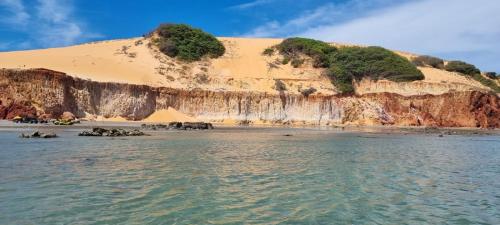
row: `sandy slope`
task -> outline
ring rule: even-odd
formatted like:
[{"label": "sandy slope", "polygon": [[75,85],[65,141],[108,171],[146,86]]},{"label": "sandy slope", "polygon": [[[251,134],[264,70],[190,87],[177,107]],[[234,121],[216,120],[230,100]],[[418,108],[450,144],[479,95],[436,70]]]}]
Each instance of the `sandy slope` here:
[{"label": "sandy slope", "polygon": [[[281,56],[277,55],[269,57],[261,55],[264,49],[280,43],[283,39],[220,38],[227,48],[226,54],[218,59],[207,59],[199,62],[187,64],[165,56],[149,46],[149,40],[141,38],[128,39],[99,42],[67,47],[27,51],[9,52],[0,52],[0,68],[45,68],[64,72],[77,77],[98,81],[140,84],[188,89],[198,88],[219,91],[244,91],[276,93],[274,86],[276,79],[281,80],[286,84],[289,93],[298,93],[303,89],[313,87],[319,91],[315,94],[336,94],[335,88],[326,76],[322,75],[322,70],[312,68],[308,62],[300,68],[294,68],[289,65],[283,65],[279,63]],[[454,84],[454,88],[458,86],[465,88],[485,88],[477,82],[456,74],[445,71],[428,68],[420,68],[426,77],[424,82],[441,84],[445,83]],[[442,92],[449,91],[446,85],[439,85],[438,89]],[[397,52],[403,56],[409,58],[416,56],[409,53]],[[384,89],[386,91],[398,92],[397,85],[391,85],[396,90]]]},{"label": "sandy slope", "polygon": [[169,107],[167,110],[161,110],[157,111],[144,120],[142,121],[145,122],[197,122],[199,121],[194,118],[186,115],[174,109]]}]

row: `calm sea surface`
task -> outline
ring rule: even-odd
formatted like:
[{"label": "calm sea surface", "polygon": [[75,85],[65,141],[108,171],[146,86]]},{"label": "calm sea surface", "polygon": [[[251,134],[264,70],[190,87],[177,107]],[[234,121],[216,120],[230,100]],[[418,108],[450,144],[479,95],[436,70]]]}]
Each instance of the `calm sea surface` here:
[{"label": "calm sea surface", "polygon": [[154,132],[149,137],[103,138],[76,137],[78,129],[56,130],[63,138],[45,140],[19,139],[19,130],[0,128],[0,225],[45,224],[49,225],[64,224],[500,224],[500,136],[447,136],[440,138],[435,134],[366,133],[297,129],[225,128],[212,131]]}]

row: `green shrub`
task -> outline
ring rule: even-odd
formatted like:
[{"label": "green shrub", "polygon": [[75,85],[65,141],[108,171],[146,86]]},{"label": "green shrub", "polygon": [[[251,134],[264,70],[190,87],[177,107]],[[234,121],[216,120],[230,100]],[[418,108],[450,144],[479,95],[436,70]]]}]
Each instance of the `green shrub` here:
[{"label": "green shrub", "polygon": [[311,87],[303,90],[300,90],[301,94],[306,97],[310,97],[308,96],[316,92],[318,90],[313,87]]},{"label": "green shrub", "polygon": [[483,73],[486,74],[484,75],[491,79],[497,79],[497,73],[495,72],[487,72]]},{"label": "green shrub", "polygon": [[280,62],[284,65],[285,65],[289,63],[291,59],[289,58],[291,57],[285,56],[284,56],[283,60]]},{"label": "green shrub", "polygon": [[480,70],[478,69],[473,65],[460,61],[451,61],[445,66],[445,70],[452,72],[456,72],[472,76],[480,73]]},{"label": "green shrub", "polygon": [[379,47],[342,47],[337,53],[333,55],[331,64],[342,70],[347,74],[359,80],[365,77],[370,77],[373,79],[386,79],[399,82],[408,81],[420,80],[424,79],[423,74],[412,64],[406,59],[389,50]]},{"label": "green shrub", "polygon": [[329,44],[321,41],[311,39],[303,38],[290,38],[285,40],[276,47],[282,55],[287,56],[293,59],[299,58],[301,54],[307,55],[313,59],[313,66],[326,68],[329,65],[328,60],[328,55],[336,51],[337,49]]},{"label": "green shrub", "polygon": [[266,48],[263,52],[262,54],[268,56],[272,56],[274,54],[275,50],[274,48]]},{"label": "green shrub", "polygon": [[295,58],[291,60],[291,64],[294,68],[298,68],[299,67],[304,63],[304,59],[296,58]]},{"label": "green shrub", "polygon": [[486,78],[482,75],[478,73],[473,75],[472,74],[472,78],[477,81],[486,86],[490,88],[497,93],[500,93],[500,86],[497,85],[493,80]]},{"label": "green shrub", "polygon": [[444,67],[444,60],[435,57],[429,56],[423,55],[425,56],[419,56],[413,59],[412,62],[414,65],[419,66],[430,66],[434,68],[443,69]]},{"label": "green shrub", "polygon": [[171,57],[176,57],[179,53],[179,51],[175,43],[172,41],[168,39],[162,39],[158,41],[158,46],[160,51],[167,55]]},{"label": "green shrub", "polygon": [[185,61],[199,61],[202,57],[207,56],[214,58],[222,56],[225,52],[225,48],[223,44],[212,35],[205,32],[199,29],[196,29],[184,24],[162,24],[156,29],[159,39],[155,42],[159,48],[160,51],[169,56],[178,58]]},{"label": "green shrub", "polygon": [[299,67],[303,62],[300,57],[305,54],[313,59],[313,66],[317,68],[329,68],[327,73],[333,84],[337,87],[338,91],[345,93],[352,93],[354,90],[352,83],[355,78],[359,80],[365,77],[370,77],[373,79],[387,79],[393,81],[400,82],[420,80],[424,79],[424,75],[409,61],[393,52],[380,47],[348,47],[336,48],[324,42],[305,38],[291,38],[285,40],[276,47],[284,57],[282,64],[287,64],[291,59],[293,67]]},{"label": "green shrub", "polygon": [[347,74],[346,69],[338,65],[332,65],[328,70],[328,75],[339,92],[344,93],[352,93],[354,92],[354,88],[352,84],[353,79],[351,75]]},{"label": "green shrub", "polygon": [[451,61],[445,66],[445,70],[453,72],[457,72],[465,75],[470,77],[484,85],[490,88],[497,93],[500,93],[500,87],[496,82],[491,79],[494,74],[496,77],[496,73],[492,72],[489,72],[485,73],[485,76],[482,75],[480,70],[473,65],[460,61]]}]

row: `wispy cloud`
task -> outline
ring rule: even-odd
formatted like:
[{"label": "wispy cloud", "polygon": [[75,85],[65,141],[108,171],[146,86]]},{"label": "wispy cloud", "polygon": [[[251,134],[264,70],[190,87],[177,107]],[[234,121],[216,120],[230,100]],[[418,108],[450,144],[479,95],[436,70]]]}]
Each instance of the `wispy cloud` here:
[{"label": "wispy cloud", "polygon": [[36,7],[37,17],[41,28],[38,32],[41,37],[40,41],[45,47],[62,46],[76,43],[80,41],[99,36],[99,35],[83,30],[83,23],[78,20],[74,15],[74,9],[71,0],[67,1],[57,0],[38,0],[38,6]]},{"label": "wispy cloud", "polygon": [[265,23],[242,35],[242,36],[257,37],[288,37],[312,28],[324,25],[340,23],[364,14],[368,13],[369,9],[382,8],[391,5],[400,4],[409,0],[394,1],[396,0],[351,0],[340,3],[327,3],[313,9],[306,9],[298,16],[289,20],[285,21],[272,20]]},{"label": "wispy cloud", "polygon": [[5,29],[12,30],[25,37],[25,40],[20,40],[17,42],[3,43],[4,48],[23,49],[34,47],[53,47],[70,45],[101,36],[86,29],[85,23],[78,18],[75,14],[72,0],[38,0],[28,7],[22,0],[0,0],[0,6],[8,10],[11,14],[16,15],[12,20],[5,24]]},{"label": "wispy cloud", "polygon": [[400,49],[420,53],[431,54],[449,57],[459,57],[471,60],[483,68],[500,70],[500,65],[487,60],[493,55],[500,59],[500,46],[498,42],[500,38],[500,2],[487,0],[443,0],[439,1],[429,0],[423,0],[372,12],[369,16],[356,19],[345,23],[325,25],[312,28],[298,34],[298,35],[330,41],[335,41],[373,45],[378,45],[394,49]]},{"label": "wispy cloud", "polygon": [[262,5],[268,4],[273,2],[277,0],[255,0],[253,1],[237,5],[230,7],[230,9],[238,9],[240,10],[247,9]]},{"label": "wispy cloud", "polygon": [[327,4],[312,10],[306,11],[295,18],[285,21],[273,20],[259,26],[249,32],[244,36],[267,37],[279,37],[302,36],[328,41],[373,45],[377,45],[389,48],[439,56],[451,59],[455,58],[469,61],[476,64],[483,69],[500,71],[500,65],[497,61],[500,57],[500,46],[498,42],[500,38],[500,1],[478,0],[473,1],[465,0],[416,0],[410,1],[372,0],[363,1],[353,0],[343,4]]},{"label": "wispy cloud", "polygon": [[4,8],[7,13],[6,15],[1,17],[0,23],[1,23],[18,26],[20,25],[22,26],[26,24],[30,18],[30,16],[27,12],[21,0],[0,0],[0,8]]}]

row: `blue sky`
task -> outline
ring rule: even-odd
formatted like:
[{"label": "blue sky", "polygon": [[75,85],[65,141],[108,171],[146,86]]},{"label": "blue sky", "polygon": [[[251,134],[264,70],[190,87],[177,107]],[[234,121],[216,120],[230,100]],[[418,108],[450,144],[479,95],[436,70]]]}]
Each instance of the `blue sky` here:
[{"label": "blue sky", "polygon": [[133,37],[139,36],[153,29],[161,22],[187,23],[219,36],[270,37],[281,37],[302,36],[328,41],[369,45],[377,45],[393,49],[438,56],[448,59],[458,59],[470,62],[484,70],[500,72],[500,1],[494,0],[319,0],[173,0],[144,0],[140,1],[110,0],[0,0],[0,51],[5,51],[63,46],[91,41]]}]

